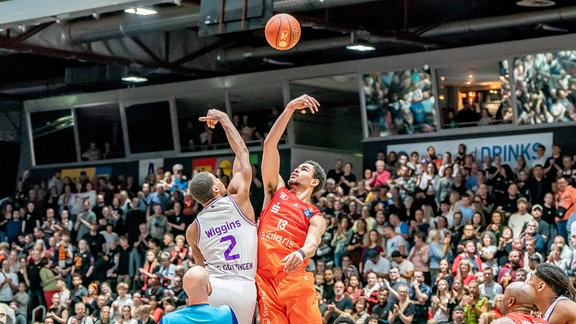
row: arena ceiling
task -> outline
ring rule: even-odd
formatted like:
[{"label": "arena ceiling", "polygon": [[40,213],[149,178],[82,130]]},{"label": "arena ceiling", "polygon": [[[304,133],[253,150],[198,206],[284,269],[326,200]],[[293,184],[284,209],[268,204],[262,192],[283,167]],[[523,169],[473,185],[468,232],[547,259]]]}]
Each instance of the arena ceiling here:
[{"label": "arena ceiling", "polygon": [[[296,48],[288,51],[277,51],[267,46],[262,28],[206,36],[205,21],[209,20],[201,11],[201,0],[55,0],[45,1],[46,6],[37,6],[37,0],[7,0],[0,3],[0,101],[15,101],[71,93],[96,91],[122,88],[130,86],[119,79],[127,74],[136,73],[148,79],[148,85],[234,74],[288,68],[481,44],[566,34],[576,32],[576,4],[570,0],[280,0],[273,1],[273,12],[289,12],[302,23],[302,38]],[[126,13],[125,8],[148,7],[158,12],[154,15],[142,16]],[[374,46],[374,51],[358,52],[345,48],[352,43]],[[221,5],[255,2],[250,0],[208,0]]]}]

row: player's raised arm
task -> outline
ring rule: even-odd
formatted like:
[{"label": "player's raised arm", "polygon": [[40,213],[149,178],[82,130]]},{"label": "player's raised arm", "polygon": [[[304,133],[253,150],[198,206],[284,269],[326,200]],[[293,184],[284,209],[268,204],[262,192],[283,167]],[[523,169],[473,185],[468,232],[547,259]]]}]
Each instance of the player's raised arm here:
[{"label": "player's raised arm", "polygon": [[199,120],[207,123],[209,128],[214,128],[219,121],[225,132],[228,141],[235,154],[235,159],[233,165],[233,175],[227,189],[228,194],[238,196],[237,202],[244,213],[254,222],[254,214],[253,209],[249,202],[249,192],[252,179],[252,168],[250,163],[249,152],[243,139],[227,114],[221,111],[214,109],[210,109],[205,117],[200,117]]},{"label": "player's raised arm", "polygon": [[280,163],[279,151],[277,146],[295,110],[310,108],[312,113],[317,112],[320,105],[316,99],[307,95],[303,95],[289,102],[272,127],[264,142],[263,153],[262,167],[261,167],[265,193],[264,207],[267,205],[277,188],[284,185],[279,175]]},{"label": "player's raised arm", "polygon": [[225,132],[228,141],[235,154],[235,158],[233,166],[233,177],[228,187],[228,193],[232,194],[238,191],[243,191],[248,192],[252,176],[252,170],[249,158],[249,152],[244,141],[227,114],[221,111],[214,109],[210,109],[205,117],[200,117],[199,120],[207,123],[209,128],[214,128],[219,121]]}]

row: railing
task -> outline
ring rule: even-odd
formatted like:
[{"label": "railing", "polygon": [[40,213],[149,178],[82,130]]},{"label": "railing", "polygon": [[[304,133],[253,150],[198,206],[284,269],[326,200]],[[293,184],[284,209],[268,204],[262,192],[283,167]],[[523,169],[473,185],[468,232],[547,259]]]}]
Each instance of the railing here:
[{"label": "railing", "polygon": [[46,309],[44,306],[40,305],[41,306],[38,306],[32,310],[32,314],[31,323],[34,323],[39,322],[41,321],[36,321],[36,316],[38,311],[40,310],[42,311],[42,315],[40,319],[43,321],[46,315]]}]

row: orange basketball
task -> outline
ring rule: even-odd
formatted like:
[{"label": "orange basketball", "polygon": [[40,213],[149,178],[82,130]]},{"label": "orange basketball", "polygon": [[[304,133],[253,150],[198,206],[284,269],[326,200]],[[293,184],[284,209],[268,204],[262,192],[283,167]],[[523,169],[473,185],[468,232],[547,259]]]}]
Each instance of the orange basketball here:
[{"label": "orange basketball", "polygon": [[301,30],[300,25],[296,18],[288,14],[280,13],[270,18],[265,27],[265,36],[268,43],[274,48],[278,50],[286,50],[290,49],[296,45],[300,38]]}]

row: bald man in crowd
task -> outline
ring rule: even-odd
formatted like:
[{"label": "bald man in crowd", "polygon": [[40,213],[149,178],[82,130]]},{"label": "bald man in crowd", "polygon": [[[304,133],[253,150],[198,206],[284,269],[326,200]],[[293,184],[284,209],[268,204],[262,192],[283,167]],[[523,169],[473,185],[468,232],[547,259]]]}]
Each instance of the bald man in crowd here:
[{"label": "bald man in crowd", "polygon": [[209,275],[207,270],[200,266],[194,266],[187,271],[183,279],[183,287],[188,297],[188,306],[184,308],[166,315],[162,318],[159,324],[171,324],[186,323],[195,324],[206,323],[229,324],[237,324],[238,322],[235,314],[229,306],[223,306],[213,307],[208,304],[209,296],[212,292],[212,288],[210,284]]},{"label": "bald man in crowd", "polygon": [[535,318],[531,315],[531,311],[536,299],[536,294],[533,288],[529,284],[522,282],[514,282],[509,285],[505,291],[500,309],[503,317],[492,322],[498,324],[511,324],[518,323],[516,324],[541,323],[548,323],[541,318]]}]

